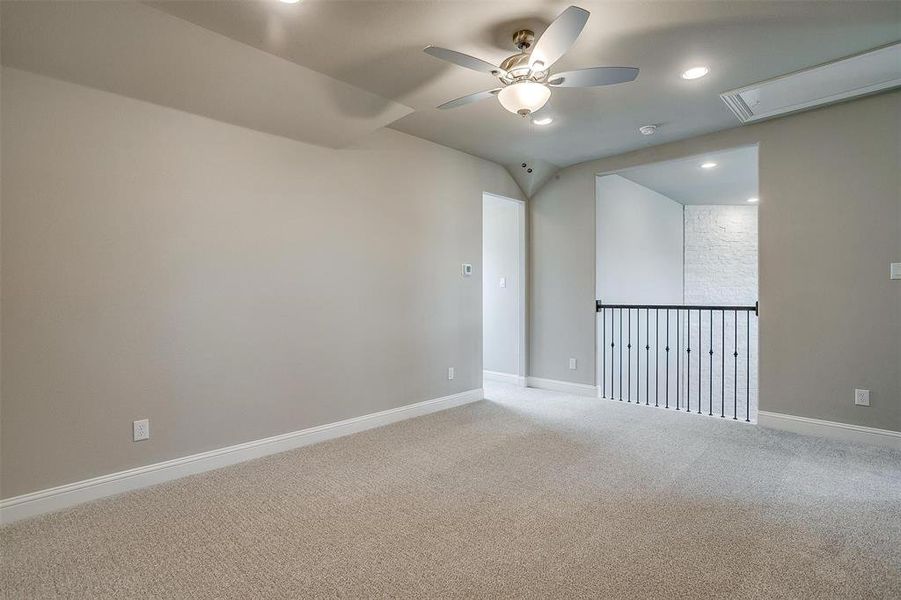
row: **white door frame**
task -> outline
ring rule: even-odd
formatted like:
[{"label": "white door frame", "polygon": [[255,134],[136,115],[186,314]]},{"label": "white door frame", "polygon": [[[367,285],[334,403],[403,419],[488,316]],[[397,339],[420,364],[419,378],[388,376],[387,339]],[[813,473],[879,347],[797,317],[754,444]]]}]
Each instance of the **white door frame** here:
[{"label": "white door frame", "polygon": [[[515,358],[516,372],[513,379],[484,370],[484,352],[483,355],[483,374],[485,378],[513,383],[526,387],[526,363],[527,359],[526,338],[526,291],[527,287],[526,274],[526,208],[525,201],[507,197],[483,191],[483,208],[486,197],[508,202],[515,206],[516,226],[518,233],[518,286],[515,303],[518,316],[515,349]],[[482,327],[484,332],[484,314],[483,316]]]}]

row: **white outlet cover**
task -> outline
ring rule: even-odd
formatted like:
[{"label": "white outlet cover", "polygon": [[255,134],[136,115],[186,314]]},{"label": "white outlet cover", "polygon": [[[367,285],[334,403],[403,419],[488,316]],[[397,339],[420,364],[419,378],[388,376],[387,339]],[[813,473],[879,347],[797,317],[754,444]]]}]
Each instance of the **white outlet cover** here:
[{"label": "white outlet cover", "polygon": [[141,420],[137,420],[133,422],[133,441],[140,441],[150,439],[150,430],[149,419],[143,419]]},{"label": "white outlet cover", "polygon": [[569,361],[569,369],[572,370],[576,370],[577,368],[577,359],[575,358],[570,358]]},{"label": "white outlet cover", "polygon": [[505,277],[501,277],[499,280],[499,287],[501,288],[505,288],[507,287],[506,283],[506,279]]},{"label": "white outlet cover", "polygon": [[862,389],[855,389],[855,396],[854,401],[855,405],[864,406],[870,406],[870,390]]},{"label": "white outlet cover", "polygon": [[891,263],[890,272],[890,278],[893,280],[901,280],[901,262],[897,263]]},{"label": "white outlet cover", "polygon": [[455,375],[453,367],[449,367],[448,370],[448,380],[453,380]]},{"label": "white outlet cover", "polygon": [[465,264],[462,264],[462,274],[464,277],[468,277],[472,275],[473,271],[473,267],[472,264],[467,263],[463,263]]}]

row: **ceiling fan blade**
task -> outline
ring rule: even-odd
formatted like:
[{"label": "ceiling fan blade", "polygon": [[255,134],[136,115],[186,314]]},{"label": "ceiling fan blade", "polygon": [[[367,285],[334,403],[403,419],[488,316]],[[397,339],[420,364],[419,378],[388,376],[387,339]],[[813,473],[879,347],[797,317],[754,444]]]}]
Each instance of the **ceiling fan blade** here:
[{"label": "ceiling fan blade", "polygon": [[425,53],[435,57],[475,71],[484,72],[498,77],[503,76],[506,72],[499,67],[481,59],[463,53],[448,49],[434,46],[427,46],[424,50]]},{"label": "ceiling fan blade", "polygon": [[500,92],[501,88],[496,88],[496,89],[470,94],[447,102],[437,107],[439,109],[449,109],[458,107],[464,105],[482,100],[496,95]]},{"label": "ceiling fan blade", "polygon": [[542,71],[547,69],[567,52],[574,43],[582,31],[589,17],[590,12],[575,6],[570,6],[559,15],[548,27],[535,44],[530,56],[529,63],[533,69]]},{"label": "ceiling fan blade", "polygon": [[609,85],[633,81],[638,75],[640,69],[629,67],[596,67],[552,74],[548,80],[548,85],[555,87],[591,87]]}]

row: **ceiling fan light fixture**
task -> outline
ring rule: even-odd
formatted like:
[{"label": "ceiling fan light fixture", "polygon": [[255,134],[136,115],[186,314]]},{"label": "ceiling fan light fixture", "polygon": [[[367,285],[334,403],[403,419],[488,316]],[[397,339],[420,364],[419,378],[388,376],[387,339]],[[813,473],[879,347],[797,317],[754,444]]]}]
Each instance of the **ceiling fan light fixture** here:
[{"label": "ceiling fan light fixture", "polygon": [[551,92],[547,86],[533,81],[520,81],[503,88],[498,95],[498,99],[503,107],[510,112],[525,116],[542,108],[550,98]]}]

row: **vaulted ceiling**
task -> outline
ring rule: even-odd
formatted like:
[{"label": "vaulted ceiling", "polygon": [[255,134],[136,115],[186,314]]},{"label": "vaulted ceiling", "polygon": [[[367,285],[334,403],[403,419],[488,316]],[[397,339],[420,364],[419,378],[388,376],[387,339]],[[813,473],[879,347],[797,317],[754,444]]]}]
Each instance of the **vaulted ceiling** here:
[{"label": "vaulted ceiling", "polygon": [[[416,109],[390,127],[508,165],[536,159],[561,166],[738,125],[736,119],[717,96],[720,92],[842,57],[897,40],[901,23],[901,2],[621,2],[524,0],[485,2],[350,1],[332,2],[307,1],[289,6],[278,2],[216,1],[154,2],[162,10]],[[510,40],[514,30],[531,27],[538,35],[556,15],[573,2],[592,12],[587,26],[571,51],[556,65],[558,71],[601,65],[636,66],[642,70],[636,82],[603,88],[555,90],[547,110],[557,120],[543,129],[505,111],[493,99],[445,112],[434,109],[439,104],[462,95],[496,87],[493,77],[447,64],[423,53],[421,48],[433,43],[497,62],[516,52]],[[710,76],[686,82],[679,73],[697,63],[710,66]],[[661,126],[652,138],[641,137],[637,127],[651,123]]]},{"label": "vaulted ceiling", "polygon": [[[592,89],[556,89],[543,112],[554,117],[554,123],[542,128],[504,110],[494,98],[445,112],[434,108],[447,100],[497,86],[494,77],[447,64],[421,52],[425,45],[436,44],[498,62],[516,52],[510,40],[515,29],[532,28],[538,35],[569,3],[543,0],[471,1],[306,1],[287,5],[274,0],[176,1],[144,3],[144,9],[201,26],[200,49],[182,40],[197,68],[228,71],[230,81],[241,81],[234,68],[254,69],[235,96],[245,102],[243,119],[277,129],[282,121],[298,140],[324,126],[319,111],[334,121],[347,109],[355,114],[341,133],[346,140],[379,126],[389,127],[504,164],[528,194],[559,167],[739,125],[719,97],[720,92],[887,44],[901,38],[901,2],[614,2],[578,1],[592,15],[580,38],[554,69],[560,71],[600,65],[640,67],[636,82]],[[169,104],[211,116],[233,107],[216,105],[228,91],[218,89],[205,100],[190,87],[197,84],[183,71],[176,85],[183,86]],[[107,73],[108,77],[133,78],[124,84],[106,85],[112,91],[147,90],[169,76],[160,65],[139,56],[133,64],[152,71],[147,82],[133,76],[135,69]],[[58,57],[52,58],[75,74],[47,73],[77,81],[80,71],[95,77],[92,66]],[[314,94],[309,103],[302,92],[319,73],[328,76],[328,94]],[[264,58],[246,53],[254,49],[304,69],[262,68]],[[679,76],[684,69],[701,64],[711,68],[708,77],[688,82]],[[210,31],[248,51],[229,50],[205,37]],[[8,14],[27,13],[21,2],[4,3],[4,33]],[[147,52],[123,33],[114,44],[130,44],[135,55]],[[658,124],[656,136],[643,137],[637,130],[643,124]],[[87,44],[84,55],[110,56]],[[255,96],[266,111],[249,106]],[[280,74],[265,82],[261,71]],[[333,95],[337,103],[331,110],[324,103]],[[179,106],[204,101],[211,107]],[[155,37],[145,30],[141,44]],[[526,176],[523,161],[534,170]],[[4,65],[9,44],[4,38]],[[102,27],[90,35],[100,37]]]}]

